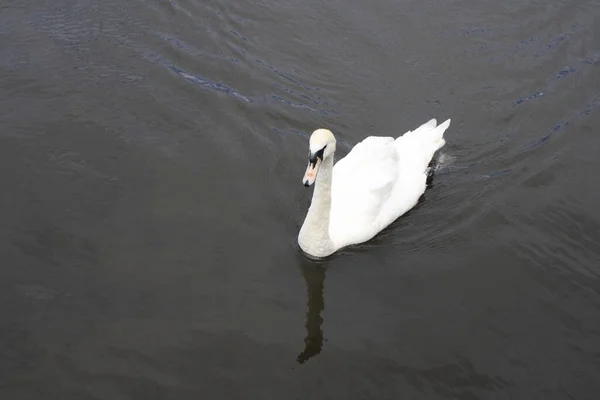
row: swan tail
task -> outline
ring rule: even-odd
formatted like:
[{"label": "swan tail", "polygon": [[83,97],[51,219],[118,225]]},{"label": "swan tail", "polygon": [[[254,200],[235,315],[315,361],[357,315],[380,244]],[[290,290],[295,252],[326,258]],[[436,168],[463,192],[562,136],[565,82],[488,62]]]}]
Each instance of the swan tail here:
[{"label": "swan tail", "polygon": [[412,143],[420,143],[420,146],[432,147],[434,152],[438,150],[445,145],[444,134],[451,122],[451,119],[448,119],[439,125],[437,125],[437,120],[433,118],[413,131],[409,131],[397,139],[400,143],[399,139],[404,138],[415,141]]},{"label": "swan tail", "polygon": [[451,122],[451,119],[448,119],[436,127],[431,131],[431,140],[436,152],[445,145],[444,133],[448,128]]}]

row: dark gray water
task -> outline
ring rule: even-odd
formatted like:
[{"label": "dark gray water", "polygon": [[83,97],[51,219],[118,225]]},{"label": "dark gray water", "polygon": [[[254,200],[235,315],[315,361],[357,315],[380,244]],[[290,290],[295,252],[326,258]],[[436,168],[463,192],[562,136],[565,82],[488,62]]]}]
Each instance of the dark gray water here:
[{"label": "dark gray water", "polygon": [[[0,399],[597,399],[600,394],[600,184],[600,3],[592,0],[460,1],[361,1],[39,0],[2,0],[0,14]],[[440,166],[422,203],[368,244],[349,249],[318,265],[301,257],[295,241],[312,193],[302,185],[310,132],[324,126],[337,134],[341,156],[366,135],[398,135],[432,118],[452,118]]]}]

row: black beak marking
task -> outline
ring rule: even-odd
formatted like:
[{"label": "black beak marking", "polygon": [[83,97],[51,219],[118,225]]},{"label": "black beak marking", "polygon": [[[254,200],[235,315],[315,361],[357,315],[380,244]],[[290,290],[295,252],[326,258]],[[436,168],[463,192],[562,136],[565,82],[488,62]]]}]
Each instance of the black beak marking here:
[{"label": "black beak marking", "polygon": [[[324,146],[322,149],[314,153],[314,154],[309,152],[309,161],[311,165],[314,169],[315,165],[316,167],[317,159],[323,160],[324,151],[327,146]],[[307,186],[309,185],[304,184]]]}]

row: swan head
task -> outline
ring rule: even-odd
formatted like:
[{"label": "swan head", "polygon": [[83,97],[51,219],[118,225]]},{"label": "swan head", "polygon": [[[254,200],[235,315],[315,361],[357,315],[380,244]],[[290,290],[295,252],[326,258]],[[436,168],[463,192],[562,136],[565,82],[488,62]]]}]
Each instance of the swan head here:
[{"label": "swan head", "polygon": [[333,156],[334,152],[335,152],[336,142],[335,138],[332,132],[326,129],[317,129],[311,135],[309,143],[309,155],[308,166],[302,181],[303,181],[304,186],[309,187],[315,182],[320,167],[323,161]]}]

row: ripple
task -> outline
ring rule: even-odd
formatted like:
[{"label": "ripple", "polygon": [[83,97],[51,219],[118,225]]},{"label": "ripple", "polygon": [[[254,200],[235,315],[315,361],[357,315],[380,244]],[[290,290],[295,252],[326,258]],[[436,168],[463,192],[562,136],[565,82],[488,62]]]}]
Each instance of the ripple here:
[{"label": "ripple", "polygon": [[206,78],[199,76],[190,74],[184,71],[180,68],[170,65],[168,68],[181,76],[186,79],[194,83],[202,86],[212,90],[222,92],[234,97],[244,102],[252,102],[252,100],[245,96],[241,94],[232,88],[222,83],[210,80]]},{"label": "ripple", "polygon": [[562,130],[568,126],[574,121],[583,116],[587,116],[597,109],[600,104],[600,97],[596,97],[591,100],[585,105],[583,110],[578,110],[572,113],[571,117],[566,119],[561,122],[556,123],[550,128],[548,132],[541,137],[535,140],[534,142],[524,146],[527,150],[539,147],[549,141],[549,140],[553,135]]},{"label": "ripple", "polygon": [[545,93],[542,91],[540,91],[521,98],[520,99],[513,103],[513,105],[520,105],[528,101],[542,97]]},{"label": "ripple", "polygon": [[305,90],[310,91],[318,91],[319,89],[320,88],[314,87],[310,87],[304,84],[298,80],[294,79],[287,75],[282,72],[272,65],[261,60],[257,59],[256,62],[260,65],[268,69],[277,75],[281,77],[290,82],[291,82]]},{"label": "ripple", "polygon": [[600,104],[600,97],[596,97],[588,103],[584,109],[580,113],[580,115],[589,115],[594,111],[597,109]]},{"label": "ripple", "polygon": [[491,172],[490,174],[486,175],[486,177],[491,178],[495,178],[503,176],[508,174],[513,171],[513,168],[509,168],[503,170]]},{"label": "ripple", "polygon": [[571,34],[569,33],[563,33],[558,36],[550,41],[546,46],[547,48],[552,49],[556,49],[560,44],[568,39]]},{"label": "ripple", "polygon": [[567,67],[563,69],[556,74],[556,78],[559,79],[563,78],[572,73],[578,70],[568,67]]},{"label": "ripple", "polygon": [[[563,68],[553,75],[554,80],[564,80],[570,76],[577,72],[585,72],[584,69],[585,67],[589,68],[589,67],[594,65],[600,57],[598,55],[594,55],[580,60],[578,64],[581,64],[578,66],[567,66]],[[546,88],[529,95],[523,97],[514,102],[512,106],[516,106],[524,104],[524,103],[541,97],[549,93],[556,88],[556,83],[552,83],[550,79],[548,79],[546,84]]]}]

